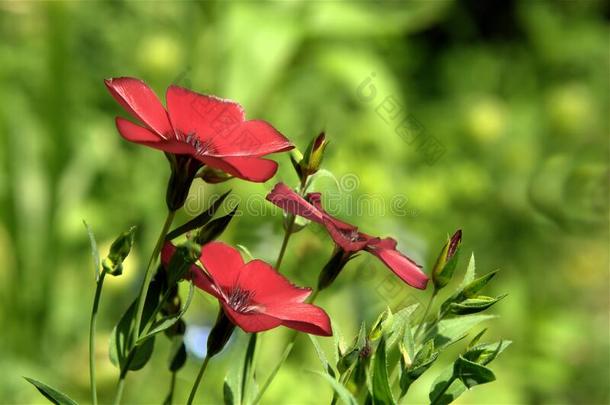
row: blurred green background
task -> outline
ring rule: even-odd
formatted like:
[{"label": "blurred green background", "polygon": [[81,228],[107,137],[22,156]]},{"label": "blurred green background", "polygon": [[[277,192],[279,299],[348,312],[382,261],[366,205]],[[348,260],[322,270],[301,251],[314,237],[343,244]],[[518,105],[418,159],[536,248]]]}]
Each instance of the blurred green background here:
[{"label": "blurred green background", "polygon": [[[107,359],[107,339],[113,324],[136,293],[146,260],[164,218],[167,165],[163,154],[122,141],[114,126],[114,116],[125,115],[103,86],[103,78],[127,75],[142,78],[161,95],[171,82],[241,102],[250,118],[267,119],[302,148],[323,128],[330,140],[325,166],[339,179],[341,198],[335,212],[369,233],[396,237],[402,250],[429,267],[448,232],[464,229],[462,269],[470,252],[475,250],[480,273],[502,268],[489,293],[511,295],[491,310],[502,317],[490,324],[491,336],[514,340],[513,346],[492,365],[499,381],[464,394],[459,403],[609,403],[608,127],[610,54],[608,2],[588,0],[477,2],[424,1],[328,2],[123,2],[0,2],[0,348],[0,403],[40,403],[41,397],[20,376],[32,376],[60,388],[79,401],[88,402],[87,327],[95,283],[83,218],[93,227],[104,255],[114,236],[131,225],[138,225],[136,246],[122,277],[109,280],[103,295],[98,344],[99,398],[106,403],[113,398],[117,372]],[[380,263],[364,256],[351,263],[331,291],[322,294],[320,301],[347,336],[397,297],[421,301],[428,295],[399,285],[399,293],[388,294],[387,284],[397,281]],[[309,341],[302,339],[263,403],[317,403],[330,397],[330,389],[316,376],[303,370],[319,368]],[[281,216],[268,205],[265,216],[244,209],[221,239],[247,246],[254,255],[273,262],[281,241]],[[311,286],[332,248],[328,237],[313,226],[293,236],[282,270],[299,283]],[[158,338],[156,355],[147,369],[129,374],[125,394],[126,403],[161,403],[170,377],[165,367],[168,342]],[[192,216],[210,196],[232,188],[242,202],[250,195],[258,196],[258,207],[276,180],[260,185],[234,181],[216,186],[196,185],[187,207]],[[200,392],[202,401],[220,402],[221,381],[237,348],[235,344],[214,360]],[[186,316],[189,325],[210,326],[216,314],[216,303],[199,293]],[[258,372],[266,376],[287,333],[277,329],[264,337]],[[388,97],[401,108],[419,139],[400,137],[396,130],[402,118],[389,119],[375,109]],[[415,385],[406,400],[424,403],[433,377],[450,358],[446,356]],[[178,377],[178,402],[184,401],[200,362],[193,355]],[[287,154],[276,156],[282,167],[275,178],[296,185]],[[325,177],[316,187],[333,190],[333,180]],[[375,200],[375,209],[358,209],[359,204]],[[422,140],[437,143],[434,156]]]}]

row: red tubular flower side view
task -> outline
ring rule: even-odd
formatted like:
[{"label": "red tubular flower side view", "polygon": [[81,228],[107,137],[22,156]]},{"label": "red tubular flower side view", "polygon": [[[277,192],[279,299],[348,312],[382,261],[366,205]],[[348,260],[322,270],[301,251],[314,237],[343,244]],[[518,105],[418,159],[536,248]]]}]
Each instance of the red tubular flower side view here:
[{"label": "red tubular flower side view", "polygon": [[273,176],[277,170],[277,163],[262,157],[269,154],[290,150],[294,147],[290,141],[268,123],[261,120],[246,120],[242,107],[235,102],[201,94],[173,85],[168,88],[166,94],[167,110],[162,104],[150,87],[140,80],[126,77],[105,80],[106,86],[111,94],[124,109],[141,123],[137,124],[123,118],[116,117],[116,126],[122,137],[129,141],[147,146],[165,152],[172,167],[172,175],[176,196],[170,196],[172,186],[168,187],[168,204],[172,210],[181,206],[196,172],[204,165],[221,170],[235,177],[255,182],[264,182]]},{"label": "red tubular flower side view", "polygon": [[320,193],[310,193],[304,199],[283,183],[278,183],[267,196],[266,199],[290,214],[298,215],[324,226],[329,234],[336,244],[335,260],[331,267],[324,270],[333,273],[325,275],[329,278],[321,283],[320,288],[324,288],[334,280],[345,263],[358,252],[366,251],[376,256],[391,270],[406,283],[418,289],[426,289],[428,278],[419,265],[396,249],[397,243],[393,238],[381,238],[368,235],[359,231],[357,227],[342,221],[328,214],[322,206]]},{"label": "red tubular flower side view", "polygon": [[[280,326],[284,326],[303,332],[323,336],[332,336],[332,330],[329,317],[322,308],[304,302],[311,293],[311,289],[296,287],[276,271],[272,266],[261,260],[253,260],[245,264],[237,250],[221,242],[212,242],[202,247],[200,261],[204,268],[192,264],[189,277],[197,287],[217,298],[224,312],[233,324],[250,333],[265,331]],[[167,266],[176,248],[168,242],[164,247],[162,253],[162,262]]]}]

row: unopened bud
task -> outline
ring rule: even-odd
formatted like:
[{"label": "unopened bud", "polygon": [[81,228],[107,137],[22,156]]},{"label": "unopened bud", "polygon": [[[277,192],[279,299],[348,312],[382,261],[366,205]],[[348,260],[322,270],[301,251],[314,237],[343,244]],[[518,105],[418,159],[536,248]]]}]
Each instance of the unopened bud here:
[{"label": "unopened bud", "polygon": [[446,286],[450,281],[456,267],[462,234],[461,230],[457,230],[444,246],[439,255],[435,263],[432,273],[432,277],[435,289],[437,291]]},{"label": "unopened bud", "polygon": [[325,137],[325,133],[321,132],[317,137],[312,140],[307,149],[302,160],[300,161],[300,165],[302,174],[307,175],[311,175],[317,172],[319,169],[324,156],[324,152],[328,142]]},{"label": "unopened bud", "polygon": [[223,171],[213,168],[209,166],[205,166],[196,176],[200,178],[205,182],[211,184],[216,184],[224,182],[229,180],[233,178],[233,176]]},{"label": "unopened bud", "polygon": [[116,276],[121,275],[123,268],[122,263],[128,255],[133,245],[135,232],[136,227],[131,227],[129,230],[124,232],[112,242],[108,256],[103,260],[102,264],[103,270],[109,274]]}]

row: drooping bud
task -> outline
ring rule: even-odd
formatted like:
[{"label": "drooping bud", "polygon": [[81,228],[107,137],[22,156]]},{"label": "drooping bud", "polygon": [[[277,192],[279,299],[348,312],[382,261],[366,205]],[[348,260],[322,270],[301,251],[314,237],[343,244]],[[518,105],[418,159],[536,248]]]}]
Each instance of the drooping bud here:
[{"label": "drooping bud", "polygon": [[221,306],[215,325],[210,332],[207,342],[207,356],[211,357],[222,351],[222,350],[228,341],[235,328],[235,326],[227,316]]},{"label": "drooping bud", "polygon": [[353,256],[338,247],[336,247],[331,258],[324,267],[320,273],[318,281],[318,290],[320,291],[324,289],[330,285],[336,278],[347,263]]},{"label": "drooping bud", "polygon": [[123,268],[122,263],[128,255],[133,245],[136,227],[131,227],[129,230],[124,232],[112,242],[108,256],[102,261],[102,270],[114,276],[121,275]]},{"label": "drooping bud", "polygon": [[461,242],[462,234],[461,230],[457,230],[443,247],[435,263],[432,273],[432,277],[435,290],[437,291],[446,286],[450,281],[453,275],[456,266]]},{"label": "drooping bud", "polygon": [[169,162],[171,171],[170,179],[167,186],[166,199],[167,206],[170,211],[175,211],[183,206],[189,193],[190,187],[194,178],[202,164],[197,160],[185,155],[177,155],[166,153],[166,156]]},{"label": "drooping bud", "polygon": [[201,178],[205,182],[211,184],[216,184],[224,182],[229,180],[233,178],[233,176],[223,171],[213,168],[209,166],[204,166],[202,170],[195,176]]},{"label": "drooping bud", "polygon": [[325,137],[325,133],[321,132],[317,137],[312,140],[304,154],[303,158],[300,162],[301,171],[302,175],[308,176],[316,173],[319,169],[324,156],[324,152],[328,142]]}]

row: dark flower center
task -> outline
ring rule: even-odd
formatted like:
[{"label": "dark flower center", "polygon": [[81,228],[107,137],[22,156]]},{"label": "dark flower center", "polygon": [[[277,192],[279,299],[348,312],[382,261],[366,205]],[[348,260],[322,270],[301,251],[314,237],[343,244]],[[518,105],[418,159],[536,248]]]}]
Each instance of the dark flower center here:
[{"label": "dark flower center", "polygon": [[240,287],[236,287],[231,290],[227,297],[227,301],[230,307],[237,312],[244,313],[250,313],[254,311],[254,309],[251,305],[251,301],[254,295],[253,291],[244,290]]},{"label": "dark flower center", "polygon": [[357,230],[351,230],[339,229],[340,234],[347,240],[351,242],[363,241],[364,239],[361,235]]},{"label": "dark flower center", "polygon": [[186,143],[194,148],[196,156],[201,156],[214,153],[217,150],[213,144],[211,139],[209,139],[202,141],[197,137],[195,133],[190,133],[186,135],[179,133],[177,137],[179,141]]}]

